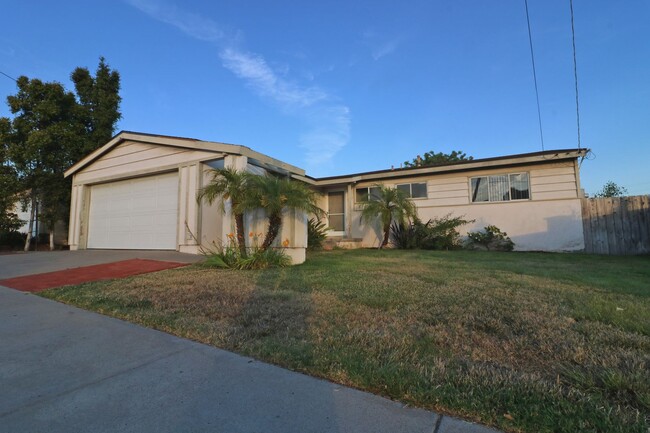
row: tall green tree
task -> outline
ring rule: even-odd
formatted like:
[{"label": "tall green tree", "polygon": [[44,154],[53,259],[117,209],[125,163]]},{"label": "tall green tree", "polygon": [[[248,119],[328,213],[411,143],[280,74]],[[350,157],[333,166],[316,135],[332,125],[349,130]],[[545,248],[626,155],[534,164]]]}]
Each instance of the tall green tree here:
[{"label": "tall green tree", "polygon": [[627,189],[610,180],[606,182],[602,189],[595,194],[595,197],[601,197],[599,198],[610,197],[619,197],[627,195],[628,193]]},{"label": "tall green tree", "polygon": [[446,165],[464,161],[474,160],[472,156],[468,156],[463,152],[459,150],[455,150],[450,153],[437,152],[431,151],[424,153],[423,157],[419,155],[411,161],[404,161],[404,167],[412,167]]},{"label": "tall green tree", "polygon": [[389,240],[391,222],[395,221],[400,224],[404,224],[407,219],[412,219],[417,217],[417,211],[415,206],[411,200],[403,191],[393,187],[389,187],[379,184],[373,185],[378,188],[378,192],[374,193],[372,197],[366,196],[361,203],[362,211],[361,215],[362,221],[369,223],[378,219],[381,223],[383,234],[383,239],[379,247],[380,250],[387,245]]},{"label": "tall green tree", "polygon": [[[15,169],[8,159],[7,144],[0,140],[0,232],[6,232],[18,229],[23,223],[18,217],[15,211],[15,206],[18,199],[19,188],[18,177]],[[0,118],[0,137],[10,130],[10,123],[8,118]]]},{"label": "tall green tree", "polygon": [[101,57],[95,78],[84,68],[77,68],[71,75],[77,94],[67,91],[61,83],[47,82],[22,76],[17,80],[18,93],[6,97],[13,118],[0,118],[0,145],[5,147],[9,166],[17,174],[19,191],[27,193],[27,203],[32,210],[25,250],[29,249],[35,216],[38,208],[40,220],[46,223],[50,231],[50,247],[53,248],[53,234],[54,226],[58,220],[67,220],[69,210],[71,179],[63,179],[64,171],[84,156],[109,141],[113,135],[116,123],[121,116],[119,110],[119,73],[110,69]]},{"label": "tall green tree", "polygon": [[231,208],[235,218],[236,232],[236,237],[241,256],[246,258],[247,254],[245,241],[244,224],[244,210],[243,205],[250,186],[252,176],[246,172],[232,168],[212,169],[212,178],[209,184],[199,190],[198,201],[204,200],[211,204],[216,200],[221,200],[221,209],[225,214],[225,201],[230,200]]},{"label": "tall green tree", "polygon": [[17,79],[18,93],[7,97],[7,101],[14,119],[2,119],[4,126],[0,132],[0,140],[6,147],[8,156],[17,173],[21,190],[27,194],[31,214],[25,248],[25,252],[29,249],[36,211],[39,206],[42,210],[42,215],[52,233],[56,221],[64,216],[65,207],[60,204],[67,199],[69,204],[69,183],[63,177],[63,172],[72,162],[69,150],[78,143],[80,130],[75,119],[76,103],[74,94],[65,90],[61,84],[56,82],[48,83],[22,76]]},{"label": "tall green tree", "polygon": [[318,207],[318,194],[305,183],[300,182],[268,174],[264,176],[251,176],[250,181],[250,187],[243,204],[244,209],[254,209],[261,208],[265,210],[268,220],[268,227],[260,250],[265,251],[271,246],[281,230],[283,213],[287,211],[301,211],[319,216],[324,214],[323,210]]},{"label": "tall green tree", "polygon": [[74,156],[77,161],[108,142],[114,134],[117,123],[121,118],[120,107],[121,98],[119,94],[120,86],[120,75],[118,71],[112,70],[106,62],[104,57],[100,57],[94,78],[86,67],[78,67],[72,72],[71,79],[74,84],[79,106],[78,112],[79,119],[85,128],[85,134],[79,147],[75,149]]}]

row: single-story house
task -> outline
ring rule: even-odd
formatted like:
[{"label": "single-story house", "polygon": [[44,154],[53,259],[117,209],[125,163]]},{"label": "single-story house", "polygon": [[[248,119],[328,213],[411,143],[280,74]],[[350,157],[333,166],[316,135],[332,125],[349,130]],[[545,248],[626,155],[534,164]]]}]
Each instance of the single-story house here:
[{"label": "single-story house", "polygon": [[[342,245],[361,247],[377,246],[380,240],[379,228],[361,222],[358,200],[372,191],[375,184],[394,185],[408,193],[416,205],[422,221],[450,214],[476,220],[465,231],[495,225],[508,233],[519,250],[570,251],[584,249],[580,200],[579,161],[587,152],[583,149],[566,149],[467,161],[444,166],[404,168],[322,178],[312,178],[301,169],[239,145],[122,131],[106,144],[71,167],[64,175],[73,177],[68,243],[71,249],[167,249],[198,254],[205,248],[225,240],[234,230],[234,221],[227,205],[223,213],[219,203],[209,204],[197,201],[197,191],[210,181],[210,168],[234,167],[260,174],[273,173],[305,182],[323,194],[321,206],[327,213],[330,236]],[[304,261],[307,244],[307,216],[303,214],[286,214],[278,242],[290,245],[284,249],[296,264]],[[263,231],[264,219],[254,214],[247,217],[247,231]]]},{"label": "single-story house", "polygon": [[[17,200],[12,210],[23,223],[22,226],[17,229],[17,231],[23,234],[27,234],[29,231],[29,224],[32,217],[31,212],[31,206],[30,202],[25,203],[21,200]],[[37,244],[39,236],[49,235],[49,228],[47,223],[41,220],[38,207],[32,223],[32,232],[33,244]],[[54,231],[54,241],[56,245],[62,245],[67,243],[67,230],[65,221],[60,220],[55,224]]]}]

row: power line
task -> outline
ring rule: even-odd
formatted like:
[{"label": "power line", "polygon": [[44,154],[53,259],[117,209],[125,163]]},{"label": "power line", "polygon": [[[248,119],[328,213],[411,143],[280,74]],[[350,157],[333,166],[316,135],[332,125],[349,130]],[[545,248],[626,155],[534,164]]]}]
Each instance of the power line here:
[{"label": "power line", "polygon": [[544,142],[542,124],[541,113],[537,80],[535,63],[531,29],[529,15],[528,0],[524,0],[525,4],[526,15],[528,31],[531,56],[534,83],[536,98],[538,117],[540,136],[542,151],[545,151]]},{"label": "power line", "polygon": [[1,74],[10,79],[16,82],[18,81],[14,78],[10,76],[2,71],[0,71],[0,75]]},{"label": "power line", "polygon": [[580,119],[579,108],[578,85],[577,63],[576,56],[575,32],[574,25],[574,17],[573,0],[569,0],[571,21],[572,41],[573,52],[574,74],[575,85],[576,107],[577,134],[578,149],[581,149]]}]

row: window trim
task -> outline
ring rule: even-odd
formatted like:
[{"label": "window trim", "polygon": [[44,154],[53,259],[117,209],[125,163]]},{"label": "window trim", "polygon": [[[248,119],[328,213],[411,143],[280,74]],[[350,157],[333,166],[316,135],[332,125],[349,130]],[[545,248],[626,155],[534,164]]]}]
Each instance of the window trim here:
[{"label": "window trim", "polygon": [[[408,198],[412,200],[421,200],[428,199],[428,184],[425,180],[425,182],[414,182],[395,184],[395,188],[405,185],[409,185],[409,194]],[[420,184],[424,185],[425,189],[425,196],[421,197],[413,197],[413,189],[412,185],[415,184]]]},{"label": "window trim", "polygon": [[354,194],[355,204],[363,203],[365,201],[359,201],[358,198],[357,190],[364,189],[366,190],[366,193],[370,201],[370,189],[375,188],[379,188],[375,186],[360,187],[356,187],[355,185],[354,190]]},{"label": "window trim", "polygon": [[[531,201],[532,199],[530,180],[530,173],[526,171],[518,172],[497,173],[486,175],[470,177],[468,178],[469,196],[469,204],[480,204],[499,203],[516,202]],[[523,174],[527,175],[528,198],[513,199],[511,198],[507,200],[490,200],[489,181],[489,177],[506,176],[508,180],[508,189],[509,197],[511,197],[512,188],[511,183],[511,175],[521,175]],[[484,201],[473,201],[473,193],[472,180],[482,178],[488,179],[487,186],[488,184],[488,200]]]}]

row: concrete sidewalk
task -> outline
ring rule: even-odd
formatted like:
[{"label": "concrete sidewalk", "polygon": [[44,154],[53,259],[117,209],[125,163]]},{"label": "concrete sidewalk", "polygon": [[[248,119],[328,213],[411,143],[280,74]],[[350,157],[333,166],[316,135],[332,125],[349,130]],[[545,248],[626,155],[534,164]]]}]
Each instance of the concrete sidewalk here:
[{"label": "concrete sidewalk", "polygon": [[225,351],[28,294],[0,287],[0,432],[258,432],[262,433],[351,432],[487,433],[493,430],[423,410],[408,408],[396,402],[276,367]]}]

